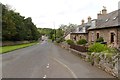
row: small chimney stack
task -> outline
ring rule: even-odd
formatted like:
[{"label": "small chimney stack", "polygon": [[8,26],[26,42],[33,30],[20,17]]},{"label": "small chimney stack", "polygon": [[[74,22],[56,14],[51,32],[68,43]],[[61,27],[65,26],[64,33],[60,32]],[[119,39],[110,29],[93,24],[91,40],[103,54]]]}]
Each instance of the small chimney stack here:
[{"label": "small chimney stack", "polygon": [[102,14],[101,15],[101,10],[100,13],[97,14],[97,19],[100,19]]},{"label": "small chimney stack", "polygon": [[105,6],[103,6],[102,15],[106,15],[107,14],[107,10]]},{"label": "small chimney stack", "polygon": [[84,19],[83,18],[81,22],[83,23],[80,25],[84,25]]},{"label": "small chimney stack", "polygon": [[89,15],[88,19],[88,23],[91,23],[91,17]]}]

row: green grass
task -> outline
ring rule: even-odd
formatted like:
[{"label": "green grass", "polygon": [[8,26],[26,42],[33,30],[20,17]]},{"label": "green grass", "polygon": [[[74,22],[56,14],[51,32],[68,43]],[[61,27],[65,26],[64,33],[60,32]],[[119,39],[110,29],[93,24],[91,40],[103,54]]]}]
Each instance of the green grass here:
[{"label": "green grass", "polygon": [[1,54],[15,50],[22,48],[23,48],[34,45],[35,44],[37,44],[37,42],[32,43],[22,44],[19,45],[7,46],[0,47],[0,54]]}]

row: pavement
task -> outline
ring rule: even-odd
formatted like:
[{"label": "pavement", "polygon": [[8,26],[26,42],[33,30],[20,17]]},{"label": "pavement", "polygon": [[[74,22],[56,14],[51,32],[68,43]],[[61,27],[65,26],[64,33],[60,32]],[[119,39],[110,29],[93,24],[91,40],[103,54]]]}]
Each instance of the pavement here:
[{"label": "pavement", "polygon": [[67,50],[64,49],[58,46],[53,44],[53,43],[45,41],[43,41],[38,44],[25,48],[17,50],[3,54],[2,55],[2,77],[5,78],[113,78],[113,76],[109,75],[109,74],[97,68],[98,67],[93,66],[89,63],[82,60],[79,56],[75,55]]}]

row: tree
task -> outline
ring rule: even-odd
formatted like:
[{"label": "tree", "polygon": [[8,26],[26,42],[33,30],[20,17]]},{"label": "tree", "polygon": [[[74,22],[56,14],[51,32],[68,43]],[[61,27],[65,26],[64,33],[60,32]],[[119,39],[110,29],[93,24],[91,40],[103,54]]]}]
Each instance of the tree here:
[{"label": "tree", "polygon": [[60,30],[61,28],[64,32],[64,35],[66,35],[71,32],[73,32],[78,25],[69,23],[69,25],[68,25],[61,24],[60,26]]},{"label": "tree", "polygon": [[2,4],[0,4],[2,7],[2,39],[5,40],[15,41],[30,40],[37,40],[39,37],[39,33],[35,24],[34,26],[34,23],[33,23],[31,18],[29,17],[25,19],[25,17],[20,15],[20,13],[16,12],[10,8],[8,7],[10,6],[6,6]]},{"label": "tree", "polygon": [[56,38],[60,38],[63,37],[64,33],[64,31],[63,30],[59,28],[59,29],[56,30]]},{"label": "tree", "polygon": [[11,15],[15,15],[14,14],[12,10],[9,11],[3,4],[2,11],[3,11],[2,14],[2,34],[3,40],[12,40],[12,38],[16,33],[16,29],[15,24],[13,20],[14,17]]}]

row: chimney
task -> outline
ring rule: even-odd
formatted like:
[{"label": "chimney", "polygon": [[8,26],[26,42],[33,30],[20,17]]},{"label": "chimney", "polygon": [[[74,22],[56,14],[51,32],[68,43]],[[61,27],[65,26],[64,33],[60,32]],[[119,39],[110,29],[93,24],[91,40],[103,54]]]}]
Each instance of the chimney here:
[{"label": "chimney", "polygon": [[101,10],[100,13],[97,14],[97,19],[100,19],[102,14],[101,15]]},{"label": "chimney", "polygon": [[88,23],[92,22],[91,21],[91,17],[89,15],[88,19]]},{"label": "chimney", "polygon": [[80,25],[84,25],[84,19],[83,18],[81,22],[83,23]]},{"label": "chimney", "polygon": [[105,6],[103,6],[102,15],[106,15],[107,14],[107,10]]}]

